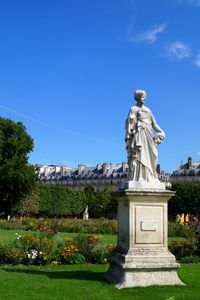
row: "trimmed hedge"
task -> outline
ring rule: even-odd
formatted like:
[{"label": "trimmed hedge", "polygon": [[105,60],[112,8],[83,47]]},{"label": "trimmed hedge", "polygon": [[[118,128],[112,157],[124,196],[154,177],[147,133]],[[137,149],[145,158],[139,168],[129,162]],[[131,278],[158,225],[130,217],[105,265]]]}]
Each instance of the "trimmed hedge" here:
[{"label": "trimmed hedge", "polygon": [[24,199],[23,199],[16,205],[12,207],[12,212],[23,215],[34,215],[61,216],[77,216],[83,213],[88,205],[89,213],[90,217],[96,218],[101,217],[105,217],[109,216],[113,218],[116,216],[116,210],[117,212],[116,204],[116,200],[112,198],[111,194],[106,188],[96,193],[92,187],[88,187],[83,191],[76,191],[64,186],[51,186],[43,184],[38,184],[34,190]]},{"label": "trimmed hedge", "polygon": [[80,191],[75,191],[65,187],[59,186],[55,186],[39,185],[38,187],[39,203],[39,209],[40,213],[44,213],[48,215],[77,215],[83,212],[86,206],[84,193]]},{"label": "trimmed hedge", "polygon": [[86,205],[86,198],[84,192],[80,191],[75,191],[63,186],[51,186],[39,184],[31,194],[24,199],[20,201],[20,202],[17,206],[13,207],[13,212],[23,214],[21,215],[42,214],[51,216],[72,215],[78,215],[82,213],[85,209]]}]

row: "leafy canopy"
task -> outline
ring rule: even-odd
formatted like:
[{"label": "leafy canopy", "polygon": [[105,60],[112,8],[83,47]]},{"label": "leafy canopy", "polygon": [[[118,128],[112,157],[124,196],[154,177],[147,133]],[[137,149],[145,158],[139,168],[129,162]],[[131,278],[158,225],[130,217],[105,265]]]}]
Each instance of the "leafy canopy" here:
[{"label": "leafy canopy", "polygon": [[28,155],[33,149],[33,139],[27,134],[25,126],[20,122],[16,123],[9,119],[0,118],[0,199],[1,211],[9,212],[11,208],[12,204],[16,203],[19,201],[29,193],[35,184],[36,180],[35,172],[33,167],[29,165],[28,160]]}]

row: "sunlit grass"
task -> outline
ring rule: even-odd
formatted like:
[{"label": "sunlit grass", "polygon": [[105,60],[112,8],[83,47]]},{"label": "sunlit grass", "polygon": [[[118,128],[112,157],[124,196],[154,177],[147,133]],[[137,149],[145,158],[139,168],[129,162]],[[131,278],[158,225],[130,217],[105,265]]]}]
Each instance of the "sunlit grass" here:
[{"label": "sunlit grass", "polygon": [[184,299],[191,300],[196,300],[200,299],[200,264],[183,265],[179,271],[180,278],[188,285],[186,286],[169,286],[141,288],[131,288],[118,290],[113,285],[104,279],[104,275],[109,265],[95,265],[87,264],[85,265],[61,266],[30,267],[20,266],[4,266],[0,268],[0,284],[1,290],[0,299],[10,300],[17,299],[25,300],[29,299],[34,300],[56,299],[61,300],[72,299],[107,300],[111,299],[116,300],[126,300],[130,299],[139,300],[165,300],[169,299],[180,300]]}]

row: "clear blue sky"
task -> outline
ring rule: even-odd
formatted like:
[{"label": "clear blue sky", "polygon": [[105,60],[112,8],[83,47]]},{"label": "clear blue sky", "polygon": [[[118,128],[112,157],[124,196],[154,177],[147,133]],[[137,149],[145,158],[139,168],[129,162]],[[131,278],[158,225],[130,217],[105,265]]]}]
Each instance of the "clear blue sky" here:
[{"label": "clear blue sky", "polygon": [[30,155],[30,163],[59,163],[73,166],[79,163],[94,165],[105,162],[115,163],[126,161],[126,153],[124,145],[124,123],[130,106],[134,104],[133,93],[134,89],[145,89],[148,94],[146,105],[151,108],[159,125],[166,133],[166,139],[159,147],[159,162],[164,170],[173,171],[181,160],[185,161],[189,154],[195,161],[200,159],[200,0],[125,0],[17,0],[0,1],[0,115],[25,124],[28,132],[34,139],[34,151]]}]

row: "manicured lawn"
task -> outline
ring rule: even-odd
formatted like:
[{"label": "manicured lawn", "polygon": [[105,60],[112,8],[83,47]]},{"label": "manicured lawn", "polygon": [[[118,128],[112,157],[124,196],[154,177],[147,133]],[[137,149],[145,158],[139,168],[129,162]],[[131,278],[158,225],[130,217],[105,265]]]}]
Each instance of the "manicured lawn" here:
[{"label": "manicured lawn", "polygon": [[[6,243],[15,239],[15,233],[17,233],[21,235],[25,235],[29,233],[36,233],[37,235],[37,232],[20,230],[10,230],[0,229],[0,241],[3,241],[1,242]],[[117,235],[107,234],[99,234],[100,237],[101,235],[103,239],[106,243],[116,245],[117,241]],[[77,233],[60,233],[58,234],[62,237],[73,237],[77,235]],[[182,239],[184,238],[174,237],[169,237],[169,241],[173,240]],[[88,235],[87,233],[86,235]]]},{"label": "manicured lawn", "polygon": [[[20,235],[27,235],[28,233],[32,233],[37,234],[37,232],[30,231],[18,230],[10,230],[0,229],[0,241],[4,243],[7,243],[15,239],[15,233],[17,233]],[[116,235],[108,234],[99,234],[99,236],[102,236],[103,240],[107,243],[116,244],[117,242],[117,237]],[[77,235],[77,233],[60,233],[58,234],[62,237],[73,237]],[[86,235],[88,235],[87,233]]]},{"label": "manicured lawn", "polygon": [[[0,267],[0,300],[18,299],[23,300],[47,300],[56,299],[60,300],[68,299],[93,300],[97,299],[107,300],[111,299],[116,300],[126,299],[141,300],[176,300],[180,299],[195,300],[200,300],[200,264],[183,265],[179,271],[180,277],[188,286],[171,286],[159,287],[137,288],[133,288],[118,290],[113,285],[104,279],[104,275],[108,268],[108,265],[98,265],[86,264],[84,265],[47,266],[29,266],[17,265],[19,266],[4,265]],[[29,231],[15,230],[6,230],[0,229],[0,240],[4,243],[14,240],[16,232],[21,235],[27,234]],[[104,240],[108,243],[116,244],[116,235],[102,235]],[[77,233],[60,233],[61,236],[73,237]],[[30,232],[36,234],[38,232]],[[170,240],[175,238],[168,238]]]},{"label": "manicured lawn", "polygon": [[96,299],[107,300],[111,299],[116,300],[125,300],[129,299],[140,300],[180,300],[184,299],[191,300],[196,300],[200,299],[200,264],[183,265],[179,271],[180,278],[188,285],[186,286],[172,286],[124,289],[118,290],[110,283],[104,279],[104,275],[109,265],[94,265],[88,264],[86,265],[34,267],[16,266],[2,266],[0,269],[0,299],[10,300],[17,299],[25,300],[29,299],[34,300],[56,299],[61,300],[67,299],[94,300]]},{"label": "manicured lawn", "polygon": [[23,235],[28,233],[28,231],[20,230],[10,230],[0,229],[0,241],[4,243],[7,243],[14,240],[15,238],[15,233],[18,233],[19,235]]}]

